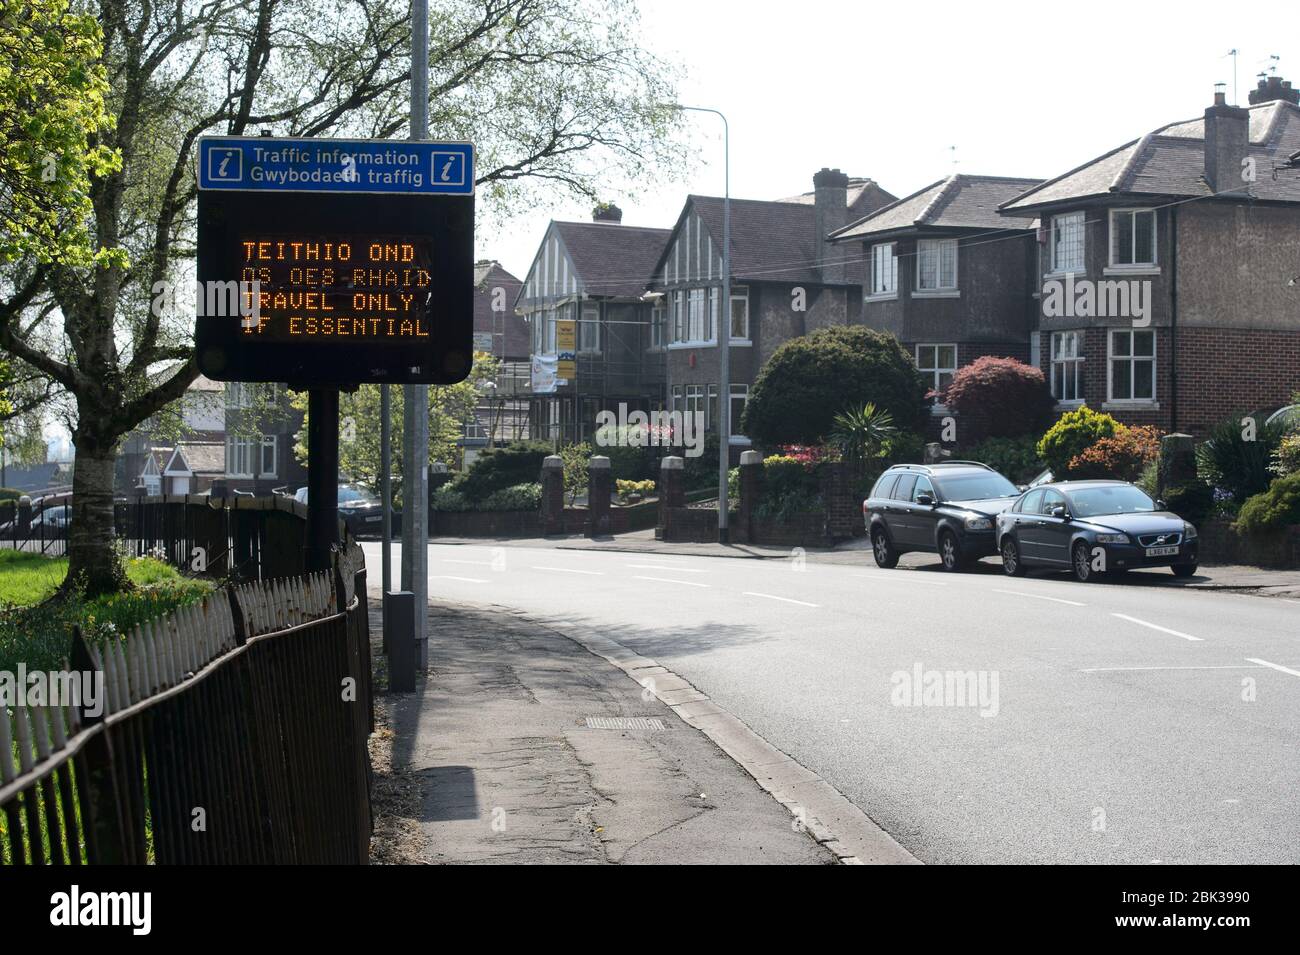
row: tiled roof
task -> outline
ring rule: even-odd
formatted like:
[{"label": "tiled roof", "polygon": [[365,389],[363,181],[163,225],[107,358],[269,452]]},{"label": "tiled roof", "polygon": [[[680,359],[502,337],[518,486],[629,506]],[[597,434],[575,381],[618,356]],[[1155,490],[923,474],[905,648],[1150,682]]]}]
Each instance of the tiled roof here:
[{"label": "tiled roof", "polygon": [[927,186],[854,222],[833,234],[835,241],[859,239],[884,233],[921,228],[995,229],[1030,228],[1032,217],[1026,216],[1023,221],[998,214],[999,206],[1039,184],[1043,180],[957,174]]},{"label": "tiled roof", "polygon": [[182,442],[177,444],[176,448],[184,458],[192,473],[208,473],[225,474],[225,447],[224,443],[206,442]]},{"label": "tiled roof", "polygon": [[[475,262],[474,332],[482,334],[487,333],[493,334],[493,348],[498,357],[511,359],[528,357],[530,349],[529,330],[522,317],[514,312],[514,303],[522,285],[521,281],[493,260]],[[500,299],[504,306],[504,312],[493,312],[493,304],[497,287],[504,290],[504,296]]]},{"label": "tiled roof", "polygon": [[[862,177],[849,177],[847,191],[848,221],[853,221],[897,200],[897,197],[882,188],[873,179]],[[798,195],[777,200],[786,203],[813,204],[815,200],[815,190]]]},{"label": "tiled roof", "polygon": [[620,298],[637,298],[641,295],[666,244],[670,231],[666,229],[629,226],[611,222],[557,222],[552,223],[562,241],[580,281],[590,296]]},{"label": "tiled roof", "polygon": [[[1002,206],[1004,213],[1035,210],[1047,205],[1118,193],[1181,197],[1209,197],[1214,193],[1204,177],[1204,119],[1194,119],[1166,125],[1047,182]],[[1260,200],[1300,202],[1300,179],[1281,176],[1275,181],[1269,173],[1273,165],[1300,148],[1300,107],[1279,100],[1249,107],[1249,156],[1256,158],[1259,176],[1250,186],[1251,195]]]}]

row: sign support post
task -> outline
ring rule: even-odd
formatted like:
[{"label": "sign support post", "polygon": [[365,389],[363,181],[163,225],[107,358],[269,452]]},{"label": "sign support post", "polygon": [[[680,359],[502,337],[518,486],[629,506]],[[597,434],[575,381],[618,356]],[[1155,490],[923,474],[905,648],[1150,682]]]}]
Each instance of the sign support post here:
[{"label": "sign support post", "polygon": [[339,388],[319,387],[308,390],[308,506],[307,569],[311,572],[330,569],[331,546],[338,543],[338,518],[337,514],[339,443]]}]

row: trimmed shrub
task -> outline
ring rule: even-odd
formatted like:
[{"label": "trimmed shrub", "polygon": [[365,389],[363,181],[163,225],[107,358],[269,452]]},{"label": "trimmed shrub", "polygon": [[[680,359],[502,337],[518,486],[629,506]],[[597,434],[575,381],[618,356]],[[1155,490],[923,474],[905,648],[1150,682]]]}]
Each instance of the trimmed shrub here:
[{"label": "trimmed shrub", "polygon": [[1243,420],[1264,421],[1264,415],[1234,414],[1212,428],[1205,441],[1196,448],[1198,475],[1210,484],[1227,492],[1235,503],[1242,504],[1250,497],[1267,491],[1274,476],[1271,467],[1285,433],[1284,426],[1279,424],[1250,426],[1241,424]]},{"label": "trimmed shrub", "polygon": [[1040,369],[1010,358],[984,356],[957,370],[943,397],[944,403],[957,414],[981,418],[988,437],[1014,437],[1040,432],[1050,422],[1055,401]]},{"label": "trimmed shrub", "polygon": [[833,326],[782,343],[759,371],[742,419],[742,431],[758,444],[769,447],[791,444],[819,444],[833,432],[835,415],[847,409],[873,403],[877,409],[889,413],[896,427],[919,430],[924,423],[926,386],[909,353],[894,336],[860,326]]},{"label": "trimmed shrub", "polygon": [[433,511],[454,512],[464,512],[474,510],[474,505],[468,496],[458,490],[454,482],[435,490],[430,496],[430,506]]},{"label": "trimmed shrub", "polygon": [[9,502],[17,502],[26,492],[17,489],[5,487],[0,487],[0,503]]},{"label": "trimmed shrub", "polygon": [[477,510],[482,511],[536,511],[540,509],[542,497],[542,485],[538,482],[530,482],[517,485],[494,492],[478,505]]},{"label": "trimmed shrub", "polygon": [[763,460],[763,494],[754,510],[756,516],[781,519],[799,513],[816,510],[822,507],[817,470],[818,460],[809,455],[801,457],[786,454],[769,456]]},{"label": "trimmed shrub", "polygon": [[[698,490],[711,487],[717,488],[719,479],[719,465],[720,441],[715,432],[705,436],[701,455],[695,457],[685,456],[683,471],[684,486],[689,490]],[[673,449],[674,453],[683,453],[677,449]]]},{"label": "trimmed shrub", "polygon": [[1300,472],[1275,479],[1266,491],[1252,496],[1245,501],[1238,515],[1237,526],[1241,531],[1250,534],[1265,533],[1300,523]]},{"label": "trimmed shrub", "polygon": [[451,486],[471,501],[482,501],[496,491],[526,483],[538,481],[543,460],[553,452],[552,445],[547,441],[532,440],[515,442],[500,448],[486,450],[476,457],[465,474],[456,479]]},{"label": "trimmed shrub", "polygon": [[1076,479],[1111,478],[1128,481],[1137,481],[1148,466],[1158,460],[1160,451],[1160,431],[1152,426],[1128,427],[1121,425],[1113,436],[1102,438],[1068,461],[1069,476]]},{"label": "trimmed shrub", "polygon": [[981,462],[988,465],[1001,473],[1014,483],[1025,483],[1037,475],[1044,468],[1037,451],[1038,438],[1031,436],[989,438],[962,452],[961,457]]},{"label": "trimmed shrub", "polygon": [[1039,457],[1047,467],[1051,468],[1055,477],[1061,479],[1070,476],[1069,463],[1090,446],[1103,438],[1113,437],[1120,426],[1112,416],[1095,412],[1085,405],[1075,410],[1064,413],[1056,423],[1051,426],[1038,443],[1037,452]]},{"label": "trimmed shrub", "polygon": [[626,496],[632,494],[650,495],[655,493],[657,485],[655,479],[637,480],[616,479],[615,483],[618,496]]}]

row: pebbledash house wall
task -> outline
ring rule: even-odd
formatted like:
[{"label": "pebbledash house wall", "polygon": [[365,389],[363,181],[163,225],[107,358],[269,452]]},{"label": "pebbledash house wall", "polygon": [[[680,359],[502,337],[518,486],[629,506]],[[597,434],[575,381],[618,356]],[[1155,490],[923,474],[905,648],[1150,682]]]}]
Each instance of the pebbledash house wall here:
[{"label": "pebbledash house wall", "polygon": [[[1300,210],[1290,206],[1222,200],[1208,200],[1157,209],[1157,263],[1154,269],[1122,272],[1109,268],[1111,208],[1142,208],[1142,203],[1130,201],[1060,210],[1086,212],[1084,272],[1075,274],[1075,281],[1150,281],[1150,326],[1135,326],[1131,317],[1048,317],[1039,310],[1040,366],[1050,381],[1052,332],[1083,331],[1083,401],[1058,405],[1060,411],[1084,403],[1130,425],[1153,425],[1165,431],[1180,430],[1200,437],[1229,415],[1283,406],[1300,386],[1300,288],[1286,285],[1290,277],[1300,273]],[[1155,402],[1113,402],[1108,399],[1110,330],[1153,330],[1156,350]],[[1060,277],[1050,274],[1049,248],[1041,246],[1042,282]],[[1177,274],[1177,314],[1174,322],[1173,273]],[[1043,215],[1049,229],[1052,213]]]}]

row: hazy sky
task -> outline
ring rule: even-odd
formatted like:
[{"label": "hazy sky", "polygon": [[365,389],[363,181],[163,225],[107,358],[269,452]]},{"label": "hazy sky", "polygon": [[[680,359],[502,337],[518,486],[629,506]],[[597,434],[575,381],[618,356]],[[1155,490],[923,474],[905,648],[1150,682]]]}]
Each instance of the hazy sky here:
[{"label": "hazy sky", "polygon": [[[899,197],[954,172],[1050,178],[1165,123],[1199,116],[1212,100],[1215,82],[1224,81],[1233,99],[1233,46],[1238,49],[1239,102],[1278,54],[1278,74],[1300,85],[1300,5],[1284,0],[1260,8],[1200,0],[1101,2],[1068,5],[1045,2],[947,2],[883,4],[803,0],[797,3],[721,0],[641,0],[644,47],[685,66],[680,102],[721,109],[731,122],[732,196],[771,200],[810,190],[813,173],[824,165],[871,177]],[[691,141],[704,161],[684,180],[646,183],[635,200],[616,188],[606,198],[622,206],[627,224],[671,227],[688,193],[723,194],[720,123],[714,116],[691,119]],[[478,256],[496,258],[522,279],[550,218],[587,220],[591,203],[567,202],[478,235]]]}]

